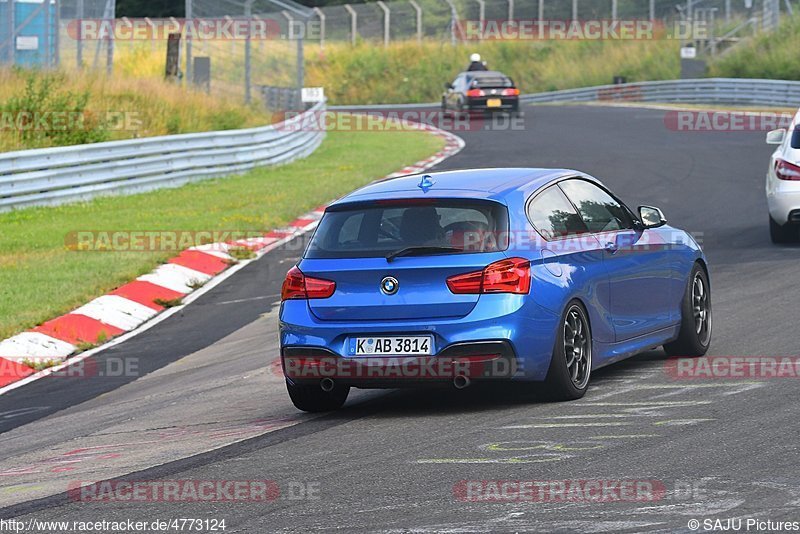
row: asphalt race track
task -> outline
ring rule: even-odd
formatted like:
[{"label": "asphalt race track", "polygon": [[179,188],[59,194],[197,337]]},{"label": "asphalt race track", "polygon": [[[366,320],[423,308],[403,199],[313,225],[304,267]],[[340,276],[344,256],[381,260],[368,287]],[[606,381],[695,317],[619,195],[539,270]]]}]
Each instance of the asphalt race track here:
[{"label": "asphalt race track", "polygon": [[[342,528],[346,531],[586,531],[590,532],[685,531],[691,519],[800,520],[800,488],[797,381],[792,378],[675,380],[665,371],[666,356],[659,349],[596,372],[585,399],[568,403],[547,403],[536,397],[535,388],[472,387],[465,390],[354,391],[342,412],[323,416],[299,413],[291,404],[275,366],[277,312],[281,279],[300,252],[289,246],[255,262],[178,314],[127,342],[100,353],[98,369],[120,361],[134,362],[140,376],[50,377],[0,396],[0,517],[42,521],[226,519],[226,532],[314,531]],[[769,243],[763,176],[770,151],[761,132],[675,132],[665,126],[663,110],[585,106],[526,108],[524,130],[458,132],[468,145],[440,168],[532,166],[577,168],[599,177],[630,205],[659,205],[671,223],[691,231],[701,239],[711,264],[714,323],[711,356],[787,356],[800,352],[797,311],[800,294],[800,248]],[[64,492],[77,481],[117,478],[132,480],[271,480],[280,488],[280,497],[268,502],[77,502]],[[487,480],[653,480],[664,494],[644,502],[476,502],[462,495],[463,481]]]}]

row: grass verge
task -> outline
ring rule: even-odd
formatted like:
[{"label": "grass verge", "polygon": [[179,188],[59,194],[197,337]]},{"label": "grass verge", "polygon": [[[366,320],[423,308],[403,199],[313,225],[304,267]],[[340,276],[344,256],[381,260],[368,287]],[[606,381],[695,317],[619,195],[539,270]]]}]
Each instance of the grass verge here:
[{"label": "grass verge", "polygon": [[443,146],[442,139],[417,131],[353,132],[334,131],[330,133],[320,148],[308,158],[282,167],[257,169],[246,174],[191,184],[180,188],[122,197],[102,197],[90,202],[45,208],[34,208],[0,214],[0,286],[4,294],[0,302],[0,340],[66,312],[152,269],[176,253],[172,252],[84,252],[68,250],[64,241],[72,231],[224,231],[253,232],[267,231],[286,224],[294,218],[357,187],[431,155]]}]

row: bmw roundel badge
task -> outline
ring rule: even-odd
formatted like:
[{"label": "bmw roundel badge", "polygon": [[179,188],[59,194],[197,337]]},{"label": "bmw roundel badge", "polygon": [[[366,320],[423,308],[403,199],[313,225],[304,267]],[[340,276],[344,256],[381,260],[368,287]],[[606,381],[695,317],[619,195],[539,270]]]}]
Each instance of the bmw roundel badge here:
[{"label": "bmw roundel badge", "polygon": [[380,284],[380,288],[383,293],[387,295],[393,295],[398,291],[399,287],[399,283],[397,279],[390,276],[388,276],[383,278]]}]

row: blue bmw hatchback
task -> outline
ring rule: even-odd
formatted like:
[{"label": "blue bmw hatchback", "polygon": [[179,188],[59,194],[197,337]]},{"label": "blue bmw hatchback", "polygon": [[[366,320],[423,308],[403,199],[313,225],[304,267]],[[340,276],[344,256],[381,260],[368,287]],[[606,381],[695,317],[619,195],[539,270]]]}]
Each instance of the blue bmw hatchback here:
[{"label": "blue bmw hatchback", "polygon": [[595,178],[573,170],[515,168],[467,170],[401,177],[368,185],[334,202],[326,210],[300,262],[289,271],[283,285],[280,318],[281,358],[289,394],[295,406],[304,411],[330,411],[343,406],[351,387],[380,388],[447,384],[462,388],[477,380],[511,380],[536,382],[554,398],[564,400],[582,398],[594,370],[662,344],[669,355],[703,355],[710,345],[712,320],[709,277],[705,256],[690,234],[667,225],[659,209],[642,205],[635,214]]}]

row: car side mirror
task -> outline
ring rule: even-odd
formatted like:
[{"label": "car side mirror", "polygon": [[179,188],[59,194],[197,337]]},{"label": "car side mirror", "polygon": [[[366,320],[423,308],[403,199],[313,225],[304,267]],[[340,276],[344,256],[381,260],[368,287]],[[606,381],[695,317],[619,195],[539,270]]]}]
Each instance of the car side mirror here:
[{"label": "car side mirror", "polygon": [[638,209],[641,220],[645,228],[656,228],[665,225],[667,222],[662,212],[659,208],[648,206],[640,206]]},{"label": "car side mirror", "polygon": [[779,145],[783,143],[785,138],[786,133],[786,129],[781,128],[774,130],[768,132],[766,136],[766,143],[773,145]]},{"label": "car side mirror", "polygon": [[445,82],[444,85],[445,90],[448,90],[453,88],[453,85],[450,83]]}]

